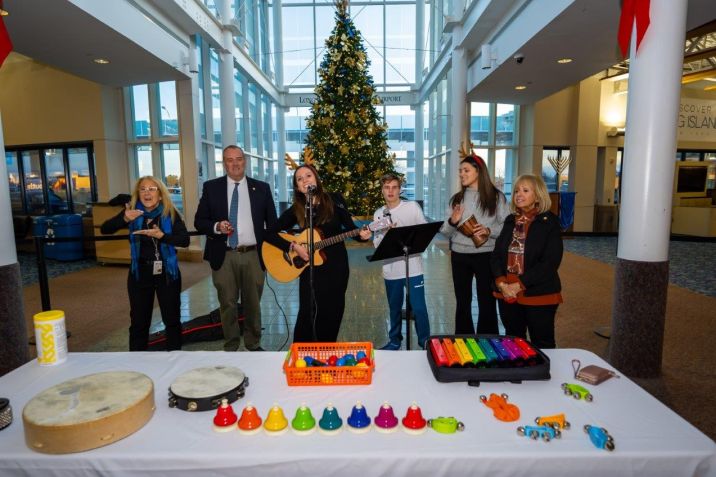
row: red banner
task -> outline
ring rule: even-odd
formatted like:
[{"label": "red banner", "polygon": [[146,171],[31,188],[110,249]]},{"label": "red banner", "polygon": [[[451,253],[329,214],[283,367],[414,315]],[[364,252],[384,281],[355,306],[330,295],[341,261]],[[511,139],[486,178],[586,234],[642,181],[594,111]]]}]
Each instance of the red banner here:
[{"label": "red banner", "polygon": [[638,51],[641,42],[650,24],[650,0],[623,0],[618,32],[618,42],[621,50],[622,56],[626,58],[630,43],[634,22],[636,19],[636,50]]},{"label": "red banner", "polygon": [[[3,16],[0,15],[0,68],[3,63],[13,48],[13,46],[6,28],[4,24]],[[2,0],[0,0],[0,9],[4,8]]]}]

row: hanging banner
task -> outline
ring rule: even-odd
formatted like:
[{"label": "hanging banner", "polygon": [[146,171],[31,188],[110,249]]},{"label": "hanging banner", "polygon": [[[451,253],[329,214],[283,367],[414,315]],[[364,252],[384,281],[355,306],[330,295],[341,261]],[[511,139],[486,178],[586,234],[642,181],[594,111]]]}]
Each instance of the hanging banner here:
[{"label": "hanging banner", "polygon": [[716,142],[716,101],[693,98],[686,98],[682,97],[680,101],[678,123],[678,135],[677,139],[680,141],[701,141]]}]

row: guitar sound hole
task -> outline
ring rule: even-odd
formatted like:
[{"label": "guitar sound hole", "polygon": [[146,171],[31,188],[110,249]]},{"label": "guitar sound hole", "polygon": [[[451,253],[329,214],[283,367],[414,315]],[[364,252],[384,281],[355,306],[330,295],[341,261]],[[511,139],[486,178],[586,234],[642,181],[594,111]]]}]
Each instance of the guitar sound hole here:
[{"label": "guitar sound hole", "polygon": [[293,259],[293,265],[297,268],[302,268],[307,262],[304,260],[299,256],[295,256]]}]

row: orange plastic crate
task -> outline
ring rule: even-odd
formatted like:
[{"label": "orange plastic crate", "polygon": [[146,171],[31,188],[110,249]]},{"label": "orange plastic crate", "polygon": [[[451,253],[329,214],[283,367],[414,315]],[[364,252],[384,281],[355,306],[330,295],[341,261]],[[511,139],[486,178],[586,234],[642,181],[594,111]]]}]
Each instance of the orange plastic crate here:
[{"label": "orange plastic crate", "polygon": [[[340,342],[336,343],[293,343],[287,354],[283,367],[289,386],[314,386],[370,384],[375,366],[373,347],[371,342]],[[347,354],[355,355],[362,350],[370,359],[370,365],[366,367],[346,366],[342,367],[332,366],[311,367],[299,368],[295,366],[296,360],[309,356],[326,363],[332,354],[339,358]]]}]

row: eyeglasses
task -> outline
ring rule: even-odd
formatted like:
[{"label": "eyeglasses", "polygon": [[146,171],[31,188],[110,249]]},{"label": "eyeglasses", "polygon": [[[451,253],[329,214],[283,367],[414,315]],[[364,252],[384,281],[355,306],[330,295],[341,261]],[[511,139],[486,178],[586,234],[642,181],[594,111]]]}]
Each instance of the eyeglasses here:
[{"label": "eyeglasses", "polygon": [[156,192],[159,190],[157,186],[151,186],[149,187],[141,187],[140,186],[139,191],[143,193],[146,192]]}]

